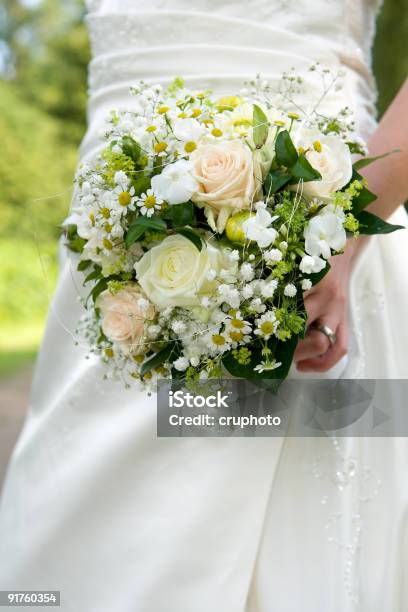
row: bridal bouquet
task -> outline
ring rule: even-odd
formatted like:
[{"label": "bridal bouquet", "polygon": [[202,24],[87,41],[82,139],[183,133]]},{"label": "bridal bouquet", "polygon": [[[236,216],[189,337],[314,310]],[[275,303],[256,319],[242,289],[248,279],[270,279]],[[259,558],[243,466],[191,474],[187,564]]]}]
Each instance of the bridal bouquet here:
[{"label": "bridal bouquet", "polygon": [[253,82],[250,89],[233,96],[215,98],[210,91],[188,91],[180,78],[166,89],[142,83],[133,89],[134,101],[127,110],[111,113],[103,133],[104,149],[91,161],[81,165],[77,175],[74,208],[64,227],[69,248],[80,254],[78,270],[84,272],[84,283],[92,284],[79,330],[114,375],[120,375],[128,383],[131,377],[149,384],[159,376],[194,380],[219,376],[226,371],[233,376],[251,379],[286,378],[298,339],[305,334],[306,318],[303,295],[329,271],[328,258],[343,251],[348,235],[386,233],[396,229],[363,209],[375,199],[357,170],[370,161],[367,157],[352,165],[352,153],[362,153],[360,141],[353,139],[347,111],[334,118],[285,109],[272,104],[267,85]]}]

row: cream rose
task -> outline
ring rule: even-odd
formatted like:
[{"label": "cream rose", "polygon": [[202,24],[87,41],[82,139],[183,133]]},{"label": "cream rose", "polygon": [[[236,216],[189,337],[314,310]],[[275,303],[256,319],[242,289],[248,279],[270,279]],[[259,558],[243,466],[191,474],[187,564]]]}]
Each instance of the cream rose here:
[{"label": "cream rose", "polygon": [[296,147],[302,147],[306,152],[306,157],[312,166],[321,173],[322,179],[318,181],[305,182],[303,186],[303,193],[308,196],[325,198],[330,196],[330,194],[342,188],[350,181],[352,174],[352,161],[350,152],[348,147],[339,136],[333,134],[325,135],[316,129],[303,129],[293,136]]},{"label": "cream rose", "polygon": [[145,323],[153,319],[155,312],[153,305],[149,303],[137,285],[128,285],[116,293],[112,293],[108,290],[105,291],[97,298],[96,307],[100,309],[102,321],[102,329],[107,338],[119,346],[120,350],[127,355],[143,352],[145,335]]},{"label": "cream rose", "polygon": [[160,309],[170,306],[189,307],[199,306],[202,297],[211,293],[214,289],[214,281],[208,280],[208,272],[212,269],[216,271],[220,270],[221,260],[220,251],[208,243],[200,252],[189,239],[177,234],[168,237],[158,245],[149,250],[135,266],[139,283],[150,300]]},{"label": "cream rose", "polygon": [[193,174],[199,186],[198,192],[192,195],[192,200],[204,206],[208,222],[214,231],[222,232],[229,217],[233,212],[249,207],[256,191],[253,156],[252,152],[248,146],[239,140],[232,141],[222,141],[215,143],[207,143],[199,145],[190,158],[193,164]]}]

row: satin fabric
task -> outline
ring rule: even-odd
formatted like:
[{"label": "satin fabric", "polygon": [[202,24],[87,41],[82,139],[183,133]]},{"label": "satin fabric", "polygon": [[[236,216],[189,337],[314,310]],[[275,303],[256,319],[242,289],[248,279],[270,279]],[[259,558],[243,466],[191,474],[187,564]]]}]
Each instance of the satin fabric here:
[{"label": "satin fabric", "polygon": [[[81,346],[74,345],[73,333],[82,310],[77,298],[84,290],[74,262],[63,247],[61,272],[36,370],[29,414],[10,464],[0,506],[0,589],[60,589],[63,612],[293,612],[301,609],[307,612],[402,612],[408,608],[408,595],[403,573],[407,560],[407,444],[405,439],[268,438],[164,439],[156,438],[155,398],[103,378],[103,367]],[[252,4],[211,0],[155,0],[148,5],[132,0],[96,0],[89,2],[88,22],[93,50],[90,72],[89,128],[80,150],[82,160],[94,153],[106,111],[129,104],[128,86],[139,78],[166,83],[180,73],[194,86],[212,87],[219,92],[233,91],[257,72],[272,81],[293,66],[301,73],[315,60],[345,69],[345,88],[325,99],[326,110],[333,111],[348,103],[356,113],[358,132],[366,138],[375,127],[374,110],[375,93],[368,60],[376,6],[369,0],[255,0]],[[373,240],[356,265],[350,287],[350,350],[347,358],[328,377],[408,377],[406,350],[408,341],[406,235],[402,232]],[[394,221],[407,222],[402,208],[394,216]]]}]

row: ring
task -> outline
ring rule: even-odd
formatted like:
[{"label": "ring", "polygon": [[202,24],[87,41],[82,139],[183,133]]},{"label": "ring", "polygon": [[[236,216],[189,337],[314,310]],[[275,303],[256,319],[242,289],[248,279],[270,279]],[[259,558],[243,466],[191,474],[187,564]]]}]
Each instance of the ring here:
[{"label": "ring", "polygon": [[317,324],[313,324],[312,328],[317,330],[324,334],[328,339],[330,343],[331,347],[332,346],[336,343],[337,338],[336,334],[331,328],[326,325],[319,323],[315,323]]}]

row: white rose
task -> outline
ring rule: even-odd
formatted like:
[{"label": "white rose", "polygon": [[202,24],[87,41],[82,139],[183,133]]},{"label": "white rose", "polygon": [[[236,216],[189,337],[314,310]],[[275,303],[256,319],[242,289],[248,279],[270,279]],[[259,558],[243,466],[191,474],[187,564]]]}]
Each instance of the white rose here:
[{"label": "white rose", "polygon": [[171,205],[181,204],[189,201],[193,193],[198,190],[198,185],[192,174],[192,165],[186,160],[182,159],[166,166],[160,174],[153,177],[151,181],[151,185],[154,193],[158,196],[165,200]]},{"label": "white rose", "polygon": [[189,307],[199,306],[203,295],[214,293],[214,281],[208,280],[208,272],[212,269],[219,270],[221,263],[220,252],[210,244],[204,245],[200,252],[191,241],[184,237],[176,234],[166,238],[158,245],[149,250],[135,266],[139,283],[151,301],[160,309],[170,306]]},{"label": "white rose", "polygon": [[325,260],[331,256],[331,248],[335,251],[341,251],[345,247],[347,236],[343,225],[344,213],[340,208],[338,215],[332,206],[327,206],[315,216],[311,218],[304,230],[305,246],[306,251],[309,255],[318,257],[322,256]]},{"label": "white rose", "polygon": [[239,140],[233,141],[222,141],[215,143],[200,144],[190,157],[194,167],[194,176],[199,186],[197,193],[193,195],[192,200],[204,205],[208,222],[214,231],[222,232],[231,213],[249,207],[256,190],[253,157],[252,152],[248,146]]},{"label": "white rose", "polygon": [[326,135],[322,134],[318,129],[309,129],[303,128],[293,135],[293,139],[297,148],[301,147],[306,151],[305,155],[312,167],[321,173],[322,179],[318,181],[305,182],[303,185],[303,194],[313,197],[328,197],[332,193],[344,187],[350,180],[352,176],[352,161],[350,151],[348,147],[339,136],[334,134]]},{"label": "white rose", "polygon": [[100,294],[97,299],[96,307],[100,309],[103,332],[108,339],[117,344],[122,352],[127,355],[132,354],[136,354],[143,351],[145,347],[145,325],[146,321],[150,321],[154,318],[155,310],[151,303],[147,307],[141,308],[141,304],[144,297],[140,289],[137,285],[128,285],[116,293],[112,293],[107,290]]}]

